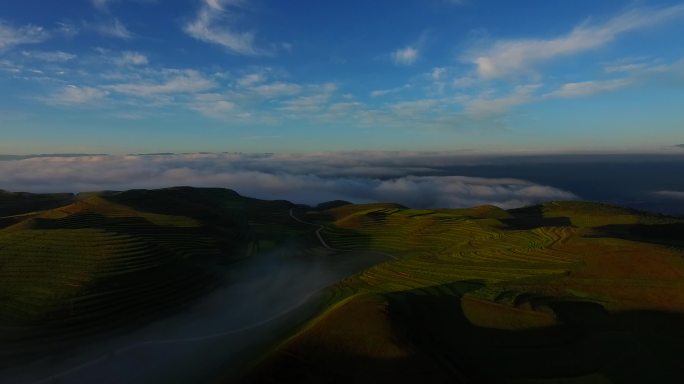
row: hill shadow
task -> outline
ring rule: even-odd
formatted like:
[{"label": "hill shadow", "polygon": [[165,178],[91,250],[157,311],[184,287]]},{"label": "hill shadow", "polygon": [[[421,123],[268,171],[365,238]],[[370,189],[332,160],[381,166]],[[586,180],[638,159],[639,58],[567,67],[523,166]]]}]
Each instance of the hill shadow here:
[{"label": "hill shadow", "polygon": [[475,383],[498,383],[519,380],[557,379],[600,374],[615,383],[680,383],[684,377],[684,368],[678,358],[684,351],[684,314],[649,311],[610,313],[597,303],[559,299],[548,303],[562,323],[557,326],[519,331],[513,331],[480,327],[472,324],[463,311],[460,302],[462,295],[441,295],[449,286],[431,290],[429,295],[423,289],[388,294],[390,316],[398,334],[421,351],[441,362],[445,371],[454,372],[454,382]]},{"label": "hill shadow", "polygon": [[70,193],[36,194],[21,192],[8,192],[0,189],[0,216],[10,216],[56,208],[70,204],[74,201],[74,195]]},{"label": "hill shadow", "polygon": [[160,214],[189,217],[203,222],[221,226],[233,226],[246,225],[247,213],[244,206],[244,198],[232,190],[215,188],[173,187],[164,189],[148,190],[139,189],[122,192],[114,192],[104,193],[102,197],[110,201],[130,207],[138,211]]},{"label": "hill shadow", "polygon": [[[612,313],[596,302],[557,299],[548,303],[560,321],[560,325],[520,330],[511,330],[488,328],[473,324],[462,309],[461,300],[466,293],[483,285],[475,281],[461,281],[453,283],[407,291],[382,294],[387,302],[385,310],[392,336],[383,343],[399,346],[404,353],[374,357],[329,344],[324,339],[305,346],[306,350],[298,352],[296,347],[265,364],[258,365],[240,383],[286,383],[290,382],[313,383],[376,383],[380,382],[403,383],[463,383],[467,384],[528,383],[570,383],[609,382],[618,384],[681,383],[684,376],[684,367],[680,362],[684,347],[684,315],[657,311],[636,311]],[[384,345],[369,344],[367,348],[383,350]],[[492,308],[491,317],[506,316]],[[368,340],[378,340],[371,334]]]},{"label": "hill shadow", "polygon": [[514,209],[506,211],[513,217],[508,219],[500,219],[509,229],[520,230],[528,230],[543,227],[573,226],[569,217],[544,217],[542,205],[533,206]]},{"label": "hill shadow", "polygon": [[613,224],[595,228],[595,233],[587,236],[596,238],[609,237],[661,245],[672,246],[680,248],[684,247],[684,223],[679,223],[657,224]]}]

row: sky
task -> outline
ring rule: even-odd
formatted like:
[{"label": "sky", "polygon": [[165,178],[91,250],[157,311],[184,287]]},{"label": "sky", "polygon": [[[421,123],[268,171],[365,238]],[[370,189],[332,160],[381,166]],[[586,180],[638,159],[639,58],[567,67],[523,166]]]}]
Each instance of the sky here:
[{"label": "sky", "polygon": [[53,153],[103,153],[116,154],[170,152],[296,152],[373,150],[494,152],[647,151],[684,143],[684,44],[684,3],[679,1],[425,0],[363,1],[174,0],[0,0],[0,154]]}]

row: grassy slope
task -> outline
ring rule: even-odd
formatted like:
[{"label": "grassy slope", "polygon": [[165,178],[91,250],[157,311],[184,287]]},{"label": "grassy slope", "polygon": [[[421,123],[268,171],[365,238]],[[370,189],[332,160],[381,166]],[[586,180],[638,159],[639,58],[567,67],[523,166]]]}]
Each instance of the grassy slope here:
[{"label": "grassy slope", "polygon": [[[327,289],[327,310],[268,354],[244,380],[248,381],[299,382],[464,382],[543,383],[677,382],[684,374],[677,359],[684,351],[684,262],[682,256],[684,222],[605,205],[585,203],[557,203],[506,211],[488,205],[471,209],[413,210],[394,204],[351,205],[340,202],[297,214],[327,227],[321,234],[344,257],[368,255],[369,251],[396,256]],[[289,218],[290,202],[249,199],[223,189],[172,188],[161,190],[59,195],[0,194],[0,361],[4,364],[89,335],[142,321],[187,304],[215,285],[214,266],[269,250],[286,241],[317,242],[312,228]]]},{"label": "grassy slope", "polygon": [[[29,357],[55,345],[72,342],[86,335],[141,322],[187,304],[217,283],[214,273],[215,265],[229,263],[271,247],[297,231],[287,213],[292,204],[281,201],[264,201],[242,197],[229,190],[211,189],[172,188],[152,191],[137,190],[119,193],[110,192],[81,194],[77,199],[57,208],[39,212],[25,212],[4,218],[10,225],[0,229],[0,358],[3,364],[12,364],[12,358]],[[45,200],[46,196],[36,195],[38,200]]]},{"label": "grassy slope", "polygon": [[525,383],[602,383],[681,382],[684,373],[678,360],[684,348],[684,282],[681,221],[600,204],[582,203],[552,203],[507,212],[490,206],[461,210],[413,210],[387,204],[347,205],[309,214],[309,218],[328,225],[324,235],[329,243],[340,250],[374,250],[399,256],[401,260],[384,262],[329,289],[329,310],[266,356],[244,380],[248,382],[286,382],[298,376],[301,382],[462,382]]}]

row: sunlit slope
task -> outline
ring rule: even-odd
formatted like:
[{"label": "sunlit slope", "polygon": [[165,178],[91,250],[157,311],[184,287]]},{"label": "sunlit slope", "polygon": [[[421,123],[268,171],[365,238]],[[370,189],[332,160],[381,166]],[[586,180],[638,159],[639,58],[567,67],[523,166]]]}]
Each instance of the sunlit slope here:
[{"label": "sunlit slope", "polygon": [[572,202],[554,203],[508,211],[489,206],[458,210],[413,210],[394,205],[347,205],[306,215],[326,226],[324,238],[339,250],[373,250],[399,258],[374,266],[328,290],[329,310],[265,357],[245,380],[249,382],[284,382],[302,375],[310,383],[333,378],[332,382],[399,382],[532,383],[601,383],[682,382],[684,372],[678,359],[684,349],[684,282],[683,221],[601,204]]},{"label": "sunlit slope", "polygon": [[94,193],[82,194],[72,203],[55,209],[7,218],[14,223],[0,230],[0,340],[3,346],[0,351],[18,358],[18,349],[39,350],[41,344],[68,342],[86,334],[96,334],[106,330],[156,317],[191,302],[216,284],[215,271],[222,265],[252,255],[265,245],[272,246],[280,237],[268,237],[274,230],[282,237],[286,230],[279,230],[276,216],[286,217],[291,203],[262,201],[242,197],[229,190],[206,190],[187,188],[172,188],[163,190]]}]

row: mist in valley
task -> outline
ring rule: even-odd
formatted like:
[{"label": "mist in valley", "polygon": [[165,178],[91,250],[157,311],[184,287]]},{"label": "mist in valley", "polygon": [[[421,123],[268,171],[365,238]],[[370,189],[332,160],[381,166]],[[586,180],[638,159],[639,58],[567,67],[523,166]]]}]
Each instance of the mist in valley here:
[{"label": "mist in valley", "polygon": [[294,245],[288,245],[235,264],[221,267],[222,285],[192,305],[176,314],[118,336],[81,345],[72,349],[55,350],[44,359],[0,373],[0,382],[16,384],[60,383],[88,384],[95,383],[168,383],[197,382],[234,378],[243,367],[274,343],[291,333],[321,310],[322,291],[328,286],[370,265],[384,260],[383,255],[339,253],[316,250],[303,251]]}]

